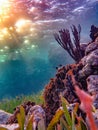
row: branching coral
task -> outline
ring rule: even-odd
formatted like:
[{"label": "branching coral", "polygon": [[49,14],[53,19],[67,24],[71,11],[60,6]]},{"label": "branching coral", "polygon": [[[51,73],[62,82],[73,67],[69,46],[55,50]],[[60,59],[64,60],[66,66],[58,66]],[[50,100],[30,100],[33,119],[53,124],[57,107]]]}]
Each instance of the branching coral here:
[{"label": "branching coral", "polygon": [[55,40],[59,43],[61,47],[65,49],[73,59],[77,62],[79,62],[83,56],[83,52],[82,52],[80,44],[80,39],[81,27],[79,24],[77,29],[75,25],[74,24],[71,28],[71,29],[73,36],[73,41],[71,38],[70,31],[67,29],[63,29],[59,31],[59,34],[57,33],[54,34]]}]

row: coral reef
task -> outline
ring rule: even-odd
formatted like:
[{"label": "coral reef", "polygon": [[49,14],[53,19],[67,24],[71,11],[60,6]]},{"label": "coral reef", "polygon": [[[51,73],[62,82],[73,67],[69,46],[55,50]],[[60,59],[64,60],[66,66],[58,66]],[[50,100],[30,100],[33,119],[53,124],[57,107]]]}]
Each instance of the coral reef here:
[{"label": "coral reef", "polygon": [[57,109],[61,106],[60,95],[61,93],[66,99],[67,97],[68,102],[71,103],[77,102],[78,99],[74,91],[74,88],[70,79],[71,78],[70,75],[71,77],[71,72],[70,72],[73,67],[74,69],[74,65],[67,65],[69,66],[59,68],[55,78],[51,79],[51,80],[47,86],[45,87],[44,94],[45,104],[46,120],[47,124],[49,123],[55,113]]},{"label": "coral reef", "polygon": [[[46,122],[49,123],[53,116],[53,115],[58,108],[59,108],[61,104],[60,99],[60,94],[62,94],[67,100],[70,104],[72,104],[76,102],[79,102],[80,104],[80,101],[77,96],[75,92],[74,85],[75,85],[72,79],[74,78],[75,79],[75,83],[78,84],[79,87],[89,93],[90,95],[95,97],[93,104],[96,109],[98,109],[98,42],[95,38],[95,41],[90,43],[86,45],[82,45],[84,52],[84,57],[78,60],[80,61],[75,64],[73,64],[65,66],[58,68],[57,73],[55,77],[56,78],[51,79],[51,80],[47,86],[45,88],[44,94],[45,104],[46,118]],[[64,30],[59,33],[63,33],[60,35],[63,35],[66,31]],[[61,41],[61,40],[58,36],[59,42]],[[65,44],[68,44],[63,42],[65,46]],[[58,41],[57,38],[56,40]]]}]

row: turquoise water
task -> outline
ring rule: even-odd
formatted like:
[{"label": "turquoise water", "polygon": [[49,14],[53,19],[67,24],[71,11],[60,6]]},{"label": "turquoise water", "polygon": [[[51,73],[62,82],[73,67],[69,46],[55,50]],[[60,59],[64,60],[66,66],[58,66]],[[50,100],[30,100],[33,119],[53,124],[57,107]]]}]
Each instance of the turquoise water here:
[{"label": "turquoise water", "polygon": [[55,76],[56,69],[55,68],[61,64],[65,65],[73,62],[69,56],[56,42],[54,38],[53,34],[64,28],[68,28],[69,29],[72,24],[76,25],[80,24],[82,28],[81,39],[81,43],[87,43],[91,40],[89,36],[90,32],[90,28],[92,24],[98,27],[98,0],[60,0],[16,0],[15,2],[13,1],[1,2],[0,11],[0,99],[8,97],[14,97],[18,95],[35,93],[43,89],[45,85],[49,82],[50,78]]},{"label": "turquoise water", "polygon": [[[52,74],[53,73],[49,72],[48,71],[49,66],[48,63],[43,60],[39,59],[33,59],[33,62],[32,60],[29,67],[28,63],[27,65],[23,59],[18,59],[20,60],[16,60],[12,61],[14,60],[6,61],[5,63],[1,63],[0,68],[0,97],[11,96],[13,96],[21,94],[26,94],[36,92],[40,90],[41,90],[45,83]],[[36,63],[33,63],[34,62]]]},{"label": "turquoise water", "polygon": [[48,79],[48,78],[52,76],[52,73],[47,71],[50,66],[48,62],[44,57],[44,59],[39,57],[36,51],[36,55],[33,53],[35,53],[34,50],[27,50],[23,53],[18,53],[17,51],[17,54],[13,52],[11,54],[10,51],[7,55],[5,60],[3,54],[0,56],[2,56],[0,64],[0,98],[11,97],[13,97],[17,95],[24,94],[28,94],[37,92],[42,89]]},{"label": "turquoise water", "polygon": [[[12,52],[10,51],[6,52],[2,52],[1,50],[0,58],[1,56],[0,63],[0,99],[5,98],[14,97],[18,95],[26,94],[30,94],[35,93],[43,89],[45,85],[49,82],[50,78],[53,77],[56,71],[55,67],[62,63],[64,64],[66,63],[66,59],[65,52],[63,49],[56,47],[52,50],[51,48],[49,52],[48,50],[47,52],[48,48],[46,49],[37,46],[32,48],[30,47],[33,45],[30,45],[28,49],[22,47],[21,49],[15,50]],[[58,51],[56,50],[60,49],[63,51]],[[59,58],[58,60],[58,56],[63,58]],[[61,55],[64,54],[64,56]],[[42,50],[44,49],[44,51]]]}]

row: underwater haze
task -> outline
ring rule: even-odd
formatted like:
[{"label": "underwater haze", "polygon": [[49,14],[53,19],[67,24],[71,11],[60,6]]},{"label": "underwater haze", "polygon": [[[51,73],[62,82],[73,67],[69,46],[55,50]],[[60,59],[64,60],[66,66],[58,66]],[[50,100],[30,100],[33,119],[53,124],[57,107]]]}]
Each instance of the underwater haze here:
[{"label": "underwater haze", "polygon": [[68,54],[58,44],[55,40],[53,34],[61,29],[66,28],[70,28],[71,25],[76,25],[80,24],[82,28],[81,39],[81,43],[87,43],[91,41],[90,36],[89,38],[91,24],[92,25],[98,26],[98,0],[12,0],[0,0],[0,99],[14,97],[20,95],[25,95],[29,94],[36,93],[44,89],[44,87],[54,75],[56,71],[56,67],[60,65],[65,65],[74,62]]}]

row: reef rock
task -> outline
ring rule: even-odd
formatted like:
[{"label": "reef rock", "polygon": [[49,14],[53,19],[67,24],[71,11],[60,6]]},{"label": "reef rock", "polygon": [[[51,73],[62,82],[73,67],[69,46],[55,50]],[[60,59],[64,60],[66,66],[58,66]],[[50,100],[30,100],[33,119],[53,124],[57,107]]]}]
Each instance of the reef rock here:
[{"label": "reef rock", "polygon": [[[26,117],[25,122],[25,126],[24,124],[25,130],[28,123],[29,119],[33,117],[33,122],[32,120],[33,129],[35,130],[40,124],[40,128],[41,130],[41,126],[43,130],[47,129],[45,127],[46,117],[44,109],[39,105],[35,105],[35,103],[33,102],[27,101],[29,102],[26,102],[23,104],[22,105],[25,111],[25,115]],[[21,105],[17,107],[16,106],[14,114],[8,119],[7,123],[8,124],[3,126],[6,128],[9,126],[10,126],[10,128],[13,128],[9,130],[15,130],[13,129],[14,127],[15,122],[17,125],[17,116],[16,118],[17,115],[20,111],[20,107]],[[18,127],[16,124],[17,128],[18,128]],[[14,129],[17,130],[19,129]]]},{"label": "reef rock", "polygon": [[0,110],[0,129],[5,128],[8,130],[19,130],[19,125],[18,124],[6,125],[7,120],[13,115],[2,110]]},{"label": "reef rock", "polygon": [[0,110],[0,124],[6,124],[7,120],[13,115],[2,110]]},{"label": "reef rock", "polygon": [[47,126],[48,124],[52,118],[58,108],[61,106],[60,95],[61,94],[67,99],[69,103],[74,103],[78,101],[79,101],[76,94],[75,93],[73,84],[71,78],[71,76],[75,76],[74,73],[75,73],[74,68],[77,68],[76,72],[79,69],[77,65],[71,64],[73,65],[64,66],[58,69],[57,73],[55,77],[56,78],[51,79],[49,83],[45,88],[44,92],[45,106],[46,118]]},{"label": "reef rock", "polygon": [[89,44],[86,49],[85,54],[85,56],[82,60],[81,58],[81,63],[82,61],[83,66],[82,70],[79,71],[79,76],[80,80],[82,78],[87,78],[89,75],[98,74],[98,42],[94,42],[90,44]]},{"label": "reef rock", "polygon": [[33,123],[33,129],[35,130],[40,124],[40,130],[42,125],[42,129],[45,130],[46,129],[45,126],[46,121],[46,117],[44,109],[40,106],[39,105],[35,105],[33,106],[32,106],[28,112],[26,119],[28,121],[31,115],[32,117],[33,115],[33,120],[32,125]]},{"label": "reef rock", "polygon": [[87,55],[91,52],[97,49],[98,49],[98,42],[96,41],[97,42],[93,42],[89,44],[86,48],[85,53],[85,55]]},{"label": "reef rock", "polygon": [[[14,114],[13,112],[12,116],[9,116],[11,117],[7,120],[7,124],[17,123],[17,116],[16,118],[17,115],[20,111],[20,106],[17,106],[14,110]],[[25,115],[27,115],[29,110],[30,110],[31,107],[35,105],[35,103],[33,102],[27,101],[29,102],[23,102],[25,103],[21,104],[23,107],[25,111]]]},{"label": "reef rock", "polygon": [[0,124],[0,129],[3,130],[3,128],[6,128],[8,130],[20,130],[19,127],[19,125],[17,124],[13,124],[9,125],[8,123],[8,125]]},{"label": "reef rock", "polygon": [[79,102],[80,104],[80,101],[77,96],[75,92],[73,78],[75,79],[75,83],[78,84],[79,87],[85,91],[87,91],[89,94],[94,95],[95,93],[95,98],[94,103],[93,103],[96,109],[98,109],[98,43],[97,41],[95,42],[90,43],[86,45],[84,50],[85,50],[84,54],[85,54],[83,58],[77,63],[76,64],[72,64],[58,68],[57,73],[55,77],[51,79],[48,85],[47,84],[44,91],[45,107],[46,114],[46,118],[47,126],[50,121],[55,113],[55,112],[61,105],[60,98],[60,94],[62,94],[67,100],[70,104],[74,104],[75,102]]},{"label": "reef rock", "polygon": [[94,102],[93,104],[97,110],[98,108],[98,75],[92,75],[88,77],[87,80],[87,85],[88,91],[93,97],[94,95]]}]

